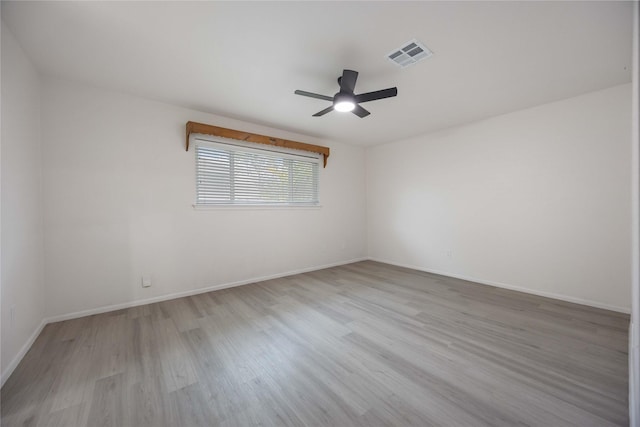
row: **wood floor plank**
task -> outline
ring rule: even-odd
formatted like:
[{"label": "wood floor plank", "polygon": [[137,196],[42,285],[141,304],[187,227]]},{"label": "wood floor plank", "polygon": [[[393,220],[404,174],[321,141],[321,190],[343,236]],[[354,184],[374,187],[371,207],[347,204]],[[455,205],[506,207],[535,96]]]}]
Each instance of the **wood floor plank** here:
[{"label": "wood floor plank", "polygon": [[155,337],[155,341],[157,344],[157,355],[160,359],[161,365],[161,370],[159,373],[163,378],[166,389],[170,392],[175,391],[187,386],[198,382],[198,378],[193,367],[193,360],[189,357],[179,332],[172,319],[163,319],[154,323]]},{"label": "wood floor plank", "polygon": [[119,427],[125,425],[126,405],[127,407],[128,395],[126,385],[126,380],[124,374],[120,373],[112,376],[100,379],[96,381],[89,416],[89,424],[96,427]]},{"label": "wood floor plank", "polygon": [[159,377],[147,377],[139,382],[131,384],[128,389],[129,392],[128,397],[126,419],[133,426],[144,426],[171,427],[167,422],[170,418],[168,413],[169,409],[167,403],[163,397],[166,396],[166,390],[162,381]]},{"label": "wood floor plank", "polygon": [[47,325],[0,392],[2,426],[117,427],[230,426],[616,426],[628,425],[628,315],[393,266],[367,261]]}]

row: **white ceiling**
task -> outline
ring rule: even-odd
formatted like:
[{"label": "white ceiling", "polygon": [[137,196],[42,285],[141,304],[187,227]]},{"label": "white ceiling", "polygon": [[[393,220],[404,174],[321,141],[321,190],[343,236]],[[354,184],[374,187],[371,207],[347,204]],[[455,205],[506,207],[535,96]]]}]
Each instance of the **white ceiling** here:
[{"label": "white ceiling", "polygon": [[[370,145],[396,140],[596,90],[631,81],[632,2],[184,2],[2,2],[2,18],[42,73],[74,80],[195,109],[299,133],[362,145]],[[398,97],[362,104],[373,114],[361,119],[352,114],[333,112],[317,119],[311,115],[329,106],[328,102],[294,95],[295,88],[332,96],[337,90],[336,79],[346,67],[360,72],[356,93],[398,86]],[[386,54],[415,37],[434,51],[434,56],[403,70],[386,60]]]}]

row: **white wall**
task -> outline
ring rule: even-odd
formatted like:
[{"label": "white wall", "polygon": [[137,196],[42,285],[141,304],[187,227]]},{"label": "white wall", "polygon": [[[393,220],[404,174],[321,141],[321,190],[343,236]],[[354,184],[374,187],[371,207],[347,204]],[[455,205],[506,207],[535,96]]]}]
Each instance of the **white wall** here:
[{"label": "white wall", "polygon": [[630,310],[630,161],[631,85],[628,84],[411,139],[374,147],[367,151],[368,221],[368,251],[372,258],[388,262],[557,297],[626,311]]},{"label": "white wall", "polygon": [[[42,103],[43,117],[45,237],[47,316],[57,316],[219,285],[249,280],[358,259],[366,256],[365,197],[365,157],[363,149],[292,134],[160,103],[66,82],[47,79],[43,81]],[[321,171],[320,194],[322,207],[318,209],[238,209],[194,210],[195,186],[195,154],[184,150],[185,123],[189,120],[327,146],[332,149],[327,168]],[[153,287],[143,289],[140,282],[143,274],[151,275]]]},{"label": "white wall", "polygon": [[[1,280],[1,344],[1,369],[3,382],[29,347],[35,335],[39,331],[44,315],[42,189],[40,127],[40,109],[39,80],[36,70],[24,54],[11,33],[2,25],[1,41],[2,61],[1,96],[2,107],[1,154]],[[15,309],[15,317],[11,319],[11,309]]]}]

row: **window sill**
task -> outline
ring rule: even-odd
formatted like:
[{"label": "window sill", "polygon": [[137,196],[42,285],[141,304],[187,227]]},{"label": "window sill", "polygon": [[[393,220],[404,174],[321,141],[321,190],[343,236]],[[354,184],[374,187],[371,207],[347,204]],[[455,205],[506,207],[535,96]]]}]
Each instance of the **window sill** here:
[{"label": "window sill", "polygon": [[194,210],[201,210],[205,211],[210,210],[318,210],[322,208],[322,205],[272,205],[266,204],[262,205],[258,204],[236,205],[204,205],[192,204]]}]

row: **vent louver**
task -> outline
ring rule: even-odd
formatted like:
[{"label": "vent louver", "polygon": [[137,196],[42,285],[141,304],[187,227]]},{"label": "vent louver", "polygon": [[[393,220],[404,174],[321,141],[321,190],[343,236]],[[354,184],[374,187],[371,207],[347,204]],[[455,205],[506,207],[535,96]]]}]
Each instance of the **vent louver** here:
[{"label": "vent louver", "polygon": [[420,42],[414,39],[406,43],[401,47],[392,51],[386,56],[390,61],[402,68],[405,68],[433,55],[433,52]]}]

